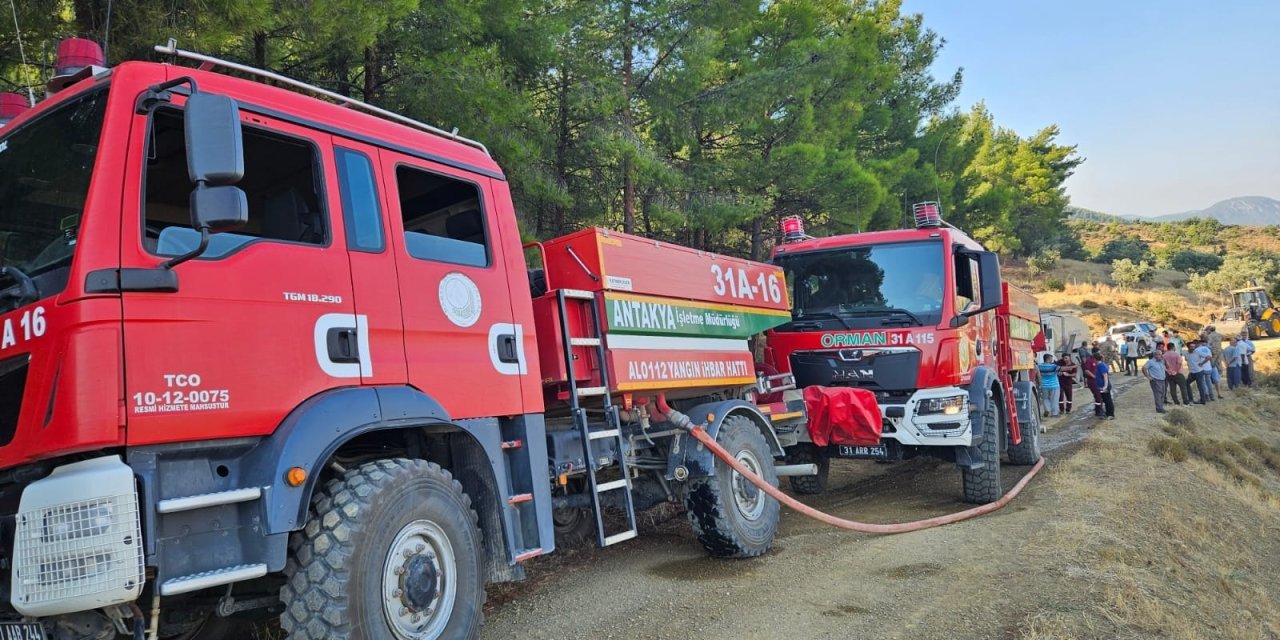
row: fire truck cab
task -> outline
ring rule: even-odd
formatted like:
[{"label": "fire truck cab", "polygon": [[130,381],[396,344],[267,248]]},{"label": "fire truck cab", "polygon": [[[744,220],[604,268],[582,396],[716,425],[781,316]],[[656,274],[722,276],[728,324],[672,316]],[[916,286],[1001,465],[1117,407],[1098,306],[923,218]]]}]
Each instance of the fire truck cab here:
[{"label": "fire truck cab", "polygon": [[[851,387],[873,391],[882,415],[879,443],[863,446],[835,444],[822,448],[803,442],[788,451],[791,462],[817,464],[825,471],[831,458],[894,460],[925,454],[957,463],[962,472],[964,499],[977,503],[993,502],[1003,494],[999,478],[1000,454],[1007,450],[1013,464],[1032,464],[1038,460],[1039,413],[1034,406],[1033,359],[1030,343],[1040,328],[1034,299],[1001,281],[998,257],[959,230],[942,222],[934,202],[917,206],[918,228],[814,238],[806,236],[793,220],[786,221],[784,242],[775,248],[772,261],[784,270],[793,302],[792,321],[767,333],[766,361],[778,371],[794,373],[797,386]],[[825,490],[822,475],[792,478],[792,488],[804,494]]]},{"label": "fire truck cab", "polygon": [[[769,550],[780,507],[672,423],[702,427],[743,463],[770,481],[802,414],[751,403],[758,384],[746,337],[790,318],[780,271],[773,267],[594,228],[541,244],[543,270],[530,276],[505,175],[481,143],[264,71],[179,50],[172,42],[159,53],[200,63],[200,68],[150,62],[63,64],[50,96],[29,110],[11,95],[0,101],[0,581],[0,638],[247,637],[232,626],[241,615],[277,615],[288,637],[308,640],[465,638],[477,635],[486,584],[522,578],[524,561],[554,551],[558,533],[592,530],[602,546],[636,537],[637,508],[683,499],[698,540],[716,556],[747,557]],[[215,66],[299,90],[213,72]],[[622,511],[621,524],[603,516],[602,504]]]}]

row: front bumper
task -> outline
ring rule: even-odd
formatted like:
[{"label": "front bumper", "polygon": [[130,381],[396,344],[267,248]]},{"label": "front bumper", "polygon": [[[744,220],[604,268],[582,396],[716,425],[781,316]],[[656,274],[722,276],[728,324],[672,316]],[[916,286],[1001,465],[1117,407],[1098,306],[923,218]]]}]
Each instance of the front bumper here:
[{"label": "front bumper", "polygon": [[[952,447],[961,446],[971,446],[973,438],[967,390],[957,387],[943,387],[917,390],[903,404],[880,404],[884,422],[882,440],[895,440],[903,445]],[[963,396],[963,401],[957,413],[948,415],[940,413],[928,414],[922,412],[922,406],[929,400]]]}]

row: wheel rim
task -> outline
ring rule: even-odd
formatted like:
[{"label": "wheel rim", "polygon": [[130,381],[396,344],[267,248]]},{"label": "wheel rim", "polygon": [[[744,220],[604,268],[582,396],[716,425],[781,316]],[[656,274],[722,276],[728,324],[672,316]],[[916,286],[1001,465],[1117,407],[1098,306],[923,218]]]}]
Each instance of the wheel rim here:
[{"label": "wheel rim", "polygon": [[555,509],[552,513],[552,518],[554,530],[556,534],[565,534],[573,531],[578,527],[588,518],[589,514],[588,509],[576,508],[569,508],[567,509]]},{"label": "wheel rim", "polygon": [[439,637],[447,624],[456,597],[457,585],[456,559],[449,538],[436,523],[426,520],[416,520],[404,526],[396,536],[388,551],[382,577],[382,593],[385,613],[389,628],[399,640],[425,640]]},{"label": "wheel rim", "polygon": [[[765,496],[762,491],[746,478],[735,470],[732,474],[733,494],[736,509],[748,520],[757,520],[763,514],[765,507]],[[760,477],[762,466],[757,457],[749,450],[742,450],[735,455],[736,460],[754,474]]]}]

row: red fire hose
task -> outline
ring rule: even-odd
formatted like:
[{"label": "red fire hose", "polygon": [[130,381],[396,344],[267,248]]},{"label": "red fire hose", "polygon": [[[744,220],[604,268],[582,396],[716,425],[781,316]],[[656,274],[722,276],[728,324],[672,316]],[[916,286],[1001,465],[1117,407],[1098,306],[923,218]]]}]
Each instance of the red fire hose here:
[{"label": "red fire hose", "polygon": [[892,524],[877,524],[865,523],[839,518],[819,511],[794,499],[755,474],[740,463],[700,426],[695,424],[685,415],[666,406],[665,398],[658,397],[658,408],[666,414],[669,421],[687,432],[704,445],[718,458],[757,487],[783,504],[800,513],[815,520],[840,528],[869,534],[893,534],[924,530],[966,520],[998,510],[1008,504],[1044,466],[1044,458],[1040,459],[1031,469],[1013,488],[997,501],[955,513],[916,521]]}]

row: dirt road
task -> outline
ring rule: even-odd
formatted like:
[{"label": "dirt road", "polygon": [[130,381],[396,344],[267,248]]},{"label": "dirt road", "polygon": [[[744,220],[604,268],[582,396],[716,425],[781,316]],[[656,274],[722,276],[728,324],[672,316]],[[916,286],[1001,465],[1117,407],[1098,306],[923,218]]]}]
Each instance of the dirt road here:
[{"label": "dirt road", "polygon": [[[1043,442],[1050,465],[1008,508],[989,516],[943,528],[895,536],[871,536],[835,530],[785,510],[774,551],[759,559],[735,561],[707,559],[681,516],[653,526],[637,540],[604,550],[588,549],[555,554],[532,566],[528,582],[493,590],[483,639],[507,638],[1020,638],[1028,615],[1047,607],[1085,606],[1066,598],[1051,597],[1066,568],[1045,568],[1051,558],[1030,540],[1058,510],[1072,509],[1041,481],[1084,440],[1091,423],[1105,429],[1124,421],[1096,423],[1090,401],[1077,403],[1074,415],[1052,421]],[[961,510],[959,474],[953,465],[931,460],[916,460],[894,465],[834,461],[828,493],[805,501],[837,516],[871,522],[907,521]],[[1116,377],[1121,411],[1150,411],[1150,399],[1141,378]],[[1007,488],[1020,478],[1025,468],[1005,467],[1003,478]]]}]

